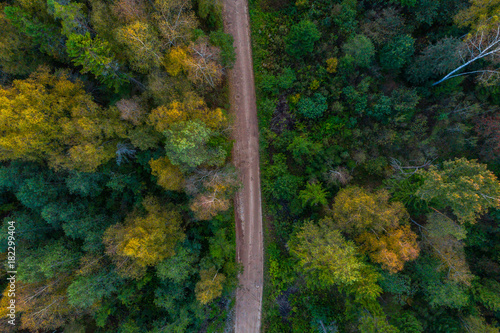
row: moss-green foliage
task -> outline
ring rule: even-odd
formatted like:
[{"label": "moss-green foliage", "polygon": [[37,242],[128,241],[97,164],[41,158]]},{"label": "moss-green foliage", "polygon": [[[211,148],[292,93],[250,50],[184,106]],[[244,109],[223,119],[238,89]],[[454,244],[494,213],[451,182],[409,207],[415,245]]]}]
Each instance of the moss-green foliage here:
[{"label": "moss-green foliage", "polygon": [[[499,175],[496,149],[498,89],[477,84],[480,73],[462,75],[432,88],[431,84],[461,64],[464,54],[464,38],[483,13],[490,13],[498,5],[481,2],[413,0],[369,1],[343,0],[299,1],[286,2],[253,1],[250,9],[261,137],[262,183],[266,215],[269,219],[267,252],[271,252],[267,274],[271,281],[266,289],[264,329],[271,332],[316,332],[393,331],[417,333],[460,332],[490,329],[487,325],[499,321],[494,294],[498,282],[499,248],[496,178],[490,183],[492,173]],[[319,264],[312,259],[300,269],[290,270],[289,263],[306,257],[304,247],[298,252],[297,237],[304,234],[304,221],[312,220],[313,226],[332,212],[332,203],[349,183],[374,192],[383,188],[389,191],[388,202],[402,204],[411,217],[406,221],[417,236],[420,257],[408,263],[396,274],[390,274],[366,257],[362,258],[364,279],[340,290],[333,287],[321,292],[333,300],[324,312],[313,306],[318,286],[313,283],[327,280],[324,273],[332,264]],[[310,232],[309,248],[328,248],[325,240],[329,232]],[[350,216],[362,216],[372,209],[357,196],[359,211],[351,211]],[[496,63],[488,59],[483,63],[469,67],[470,71],[496,68]],[[319,34],[319,39],[312,41],[305,32],[314,24]],[[294,74],[293,84],[284,84],[287,71]],[[350,232],[345,241],[364,242]],[[380,248],[382,255],[389,259],[389,249]],[[323,258],[324,252],[318,252],[308,258]],[[324,99],[324,104],[315,102],[319,93]],[[293,304],[292,310],[285,312],[286,304]],[[304,48],[297,44],[303,35]],[[459,18],[472,13],[478,17]],[[337,243],[331,236],[330,247]],[[310,52],[303,51],[314,44]]]},{"label": "moss-green foliage", "polygon": [[187,168],[193,168],[205,163],[209,165],[219,165],[223,163],[226,157],[226,152],[220,146],[210,147],[209,142],[210,138],[214,133],[203,124],[199,122],[187,121],[189,122],[179,123],[169,129],[164,133],[166,138],[166,143],[165,147],[166,153],[172,164]]},{"label": "moss-green foliage", "polygon": [[224,33],[221,29],[210,33],[210,42],[221,49],[221,63],[224,67],[231,68],[235,61],[236,56],[235,51],[233,46],[234,40],[232,35]]},{"label": "moss-green foliage", "polygon": [[380,63],[383,68],[387,70],[394,71],[400,70],[410,59],[414,52],[414,40],[411,36],[407,35],[398,35],[393,40],[388,43],[381,49],[380,58]]},{"label": "moss-green foliage", "polygon": [[297,106],[299,114],[305,117],[305,118],[314,119],[321,117],[327,109],[328,105],[325,97],[319,93],[315,93],[312,98],[305,97],[300,100]]},{"label": "moss-green foliage", "polygon": [[343,46],[343,49],[346,54],[354,59],[354,61],[358,66],[363,67],[368,67],[370,64],[375,54],[375,49],[370,39],[363,35],[359,34],[351,37]]},{"label": "moss-green foliage", "polygon": [[314,43],[322,36],[314,23],[310,21],[305,20],[300,22],[296,25],[292,26],[289,34],[287,38],[287,43],[286,50],[288,54],[295,58],[300,59],[313,52],[314,48]]}]

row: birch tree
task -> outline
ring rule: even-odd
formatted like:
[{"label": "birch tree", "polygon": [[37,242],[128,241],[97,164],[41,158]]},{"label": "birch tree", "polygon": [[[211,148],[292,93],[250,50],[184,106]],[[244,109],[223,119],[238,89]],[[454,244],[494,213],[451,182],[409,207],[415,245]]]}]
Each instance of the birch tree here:
[{"label": "birch tree", "polygon": [[440,80],[432,85],[437,85],[449,79],[464,75],[475,74],[479,75],[479,81],[485,84],[493,84],[497,82],[500,77],[500,72],[494,66],[490,65],[483,69],[473,70],[463,72],[464,69],[473,63],[475,63],[482,59],[487,60],[494,64],[498,63],[500,52],[500,22],[495,22],[499,19],[495,17],[491,19],[486,23],[478,27],[477,30],[467,35],[462,45],[458,48],[458,52],[461,64],[447,74]]}]

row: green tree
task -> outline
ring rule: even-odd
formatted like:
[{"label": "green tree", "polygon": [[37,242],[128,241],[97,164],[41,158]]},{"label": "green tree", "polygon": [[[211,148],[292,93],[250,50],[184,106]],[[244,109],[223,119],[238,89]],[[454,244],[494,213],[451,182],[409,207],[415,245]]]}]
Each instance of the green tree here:
[{"label": "green tree", "polygon": [[297,106],[299,114],[307,118],[312,119],[320,118],[328,108],[326,97],[319,93],[317,93],[311,98],[305,97],[301,98]]},{"label": "green tree", "polygon": [[320,203],[320,206],[327,206],[327,193],[322,186],[321,182],[309,182],[304,190],[299,192],[299,199],[301,199],[303,207],[308,205],[312,206],[316,206]]},{"label": "green tree", "polygon": [[487,323],[484,317],[480,316],[470,316],[467,318],[462,322],[465,329],[469,332],[493,333],[499,333],[500,331],[499,327],[494,327],[494,326]]},{"label": "green tree", "polygon": [[121,71],[120,67],[117,61],[114,57],[107,42],[102,40],[98,37],[92,39],[88,31],[84,35],[76,34],[70,34],[66,44],[66,50],[75,65],[82,67],[81,73],[91,73],[97,77],[100,82],[117,91],[128,81],[127,75]]},{"label": "green tree", "polygon": [[395,318],[393,320],[395,326],[400,329],[401,332],[408,333],[420,333],[424,332],[424,330],[423,326],[419,320],[410,312],[405,311],[401,313]]},{"label": "green tree", "polygon": [[184,247],[179,247],[175,255],[162,261],[156,265],[156,275],[161,279],[166,280],[168,279],[179,285],[186,281],[189,277],[195,273],[196,269],[194,265],[198,259],[198,256],[192,251]]},{"label": "green tree", "polygon": [[65,179],[66,185],[70,193],[79,195],[87,197],[97,197],[102,193],[103,189],[103,185],[104,178],[103,174],[99,173],[90,173],[74,171],[69,174]]},{"label": "green tree", "polygon": [[74,33],[81,34],[85,33],[89,30],[89,26],[86,18],[83,12],[85,5],[81,3],[73,2],[68,2],[63,4],[58,2],[54,0],[47,0],[47,9],[48,13],[52,15],[56,19],[60,20],[62,27],[61,31],[65,36],[69,36]]},{"label": "green tree", "polygon": [[202,123],[198,121],[186,121],[173,124],[169,129],[164,132],[166,139],[165,149],[167,156],[173,165],[177,165],[183,168],[192,168],[200,166],[201,164],[214,165],[220,165],[225,161],[226,153],[220,146],[211,147],[209,141],[214,132],[208,128]]},{"label": "green tree", "polygon": [[429,79],[449,73],[460,65],[460,58],[458,50],[461,45],[461,41],[459,39],[452,37],[448,37],[440,40],[426,47],[418,57],[412,62],[407,71],[410,81],[416,83],[423,83]]},{"label": "green tree", "polygon": [[28,12],[18,7],[6,6],[4,10],[6,17],[11,23],[15,27],[24,35],[32,39],[34,44],[38,45],[41,51],[59,60],[64,61],[67,59],[64,46],[64,37],[60,32],[60,28],[52,22],[48,22],[46,23],[36,17],[31,16]]},{"label": "green tree", "polygon": [[361,333],[398,333],[401,331],[394,326],[388,323],[386,317],[382,315],[383,316],[377,315],[373,315],[368,313],[361,317],[361,321],[358,328]]},{"label": "green tree", "polygon": [[[363,34],[373,40],[373,42],[379,46],[384,43],[386,43],[393,39],[397,35],[405,31],[405,22],[402,14],[398,10],[393,7],[390,7],[379,11],[373,19],[363,24],[362,28]],[[417,0],[408,0],[412,2]]]},{"label": "green tree", "polygon": [[26,75],[34,71],[43,61],[43,56],[38,52],[37,47],[30,38],[28,38],[20,32],[18,28],[14,26],[10,20],[8,20],[2,6],[0,6],[0,28],[2,32],[0,36],[0,61],[3,71],[9,74],[20,75]]},{"label": "green tree", "polygon": [[354,302],[366,308],[371,309],[376,308],[379,306],[376,300],[382,294],[382,289],[377,282],[380,278],[380,275],[377,271],[373,266],[367,264],[363,264],[360,270],[360,274],[361,278],[357,281],[343,289],[354,296]]},{"label": "green tree", "polygon": [[356,27],[357,29],[358,22],[356,18],[357,14],[357,10],[358,2],[357,0],[343,0],[340,4],[334,7],[334,13],[336,14],[333,19],[334,23],[339,27],[339,31],[347,35],[355,31]]},{"label": "green tree", "polygon": [[439,269],[440,262],[433,258],[428,256],[421,256],[420,259],[415,262],[414,271],[415,269],[415,278],[419,280],[422,293],[429,304],[433,308],[448,307],[446,308],[459,309],[465,307],[469,304],[470,300],[469,288],[463,284],[446,278],[446,273]]},{"label": "green tree", "polygon": [[64,241],[61,238],[60,240],[39,247],[27,255],[23,256],[19,262],[19,266],[18,266],[20,273],[18,276],[19,280],[31,284],[43,282],[47,280],[55,279],[65,274],[71,274],[74,269],[78,266],[78,261],[80,258],[80,253],[70,246],[71,244],[66,245]]},{"label": "green tree", "polygon": [[323,150],[323,145],[319,142],[314,142],[304,135],[298,135],[294,137],[292,142],[288,145],[287,150],[291,152],[293,157],[295,161],[301,165],[303,165],[307,162],[310,162],[311,158]]},{"label": "green tree", "polygon": [[300,59],[313,52],[315,42],[320,39],[321,35],[316,26],[313,22],[307,20],[303,20],[297,24],[292,26],[286,40],[286,52],[293,57],[297,59]]},{"label": "green tree", "polygon": [[480,281],[474,283],[474,289],[473,287],[474,294],[474,298],[488,309],[492,311],[500,311],[500,283],[492,279],[483,279]]},{"label": "green tree", "polygon": [[312,286],[327,288],[333,285],[339,285],[344,286],[352,284],[361,279],[361,273],[362,263],[357,256],[357,250],[352,242],[345,239],[338,230],[332,230],[322,223],[319,227],[311,222],[307,222],[300,230],[288,243],[291,253],[298,261],[298,270],[305,273],[308,283]]},{"label": "green tree", "polygon": [[358,34],[349,38],[345,44],[343,45],[343,49],[346,54],[350,56],[354,59],[354,63],[360,67],[367,67],[370,65],[373,58],[375,54],[375,50],[374,46],[369,38],[362,34]]},{"label": "green tree", "polygon": [[382,49],[380,55],[380,63],[383,68],[387,70],[395,71],[399,71],[410,59],[414,52],[414,39],[409,35],[400,35],[395,37],[392,41],[386,44]]},{"label": "green tree", "polygon": [[76,277],[68,287],[67,291],[68,297],[68,303],[76,307],[84,309],[90,309],[105,297],[108,297],[117,292],[123,281],[123,279],[119,277],[113,269],[109,267],[100,267],[100,269],[89,274]]},{"label": "green tree", "polygon": [[32,178],[26,179],[16,192],[16,196],[21,203],[25,206],[32,209],[40,209],[52,200],[58,195],[56,188],[47,183],[45,179],[41,176]]},{"label": "green tree", "polygon": [[235,49],[233,45],[234,41],[232,35],[225,33],[221,30],[217,30],[210,33],[210,43],[215,46],[219,48],[221,52],[220,56],[221,60],[221,65],[226,68],[232,68],[235,61],[236,57]]},{"label": "green tree", "polygon": [[211,27],[222,27],[222,14],[223,8],[222,10],[223,5],[222,1],[218,0],[198,0],[198,13],[201,18],[206,19],[209,23]]}]

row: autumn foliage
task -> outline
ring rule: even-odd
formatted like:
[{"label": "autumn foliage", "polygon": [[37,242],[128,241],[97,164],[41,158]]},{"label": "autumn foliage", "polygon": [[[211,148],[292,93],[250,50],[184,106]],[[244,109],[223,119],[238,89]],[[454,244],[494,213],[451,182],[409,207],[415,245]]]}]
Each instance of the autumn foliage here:
[{"label": "autumn foliage", "polygon": [[361,249],[369,254],[370,258],[375,262],[380,263],[382,267],[393,273],[400,271],[404,268],[404,263],[415,259],[418,257],[420,250],[416,240],[417,240],[417,235],[411,230],[409,225],[404,225],[393,229],[388,229],[383,235],[378,235],[371,232],[366,232],[359,236],[356,240],[358,243],[362,244]]},{"label": "autumn foliage", "polygon": [[34,161],[48,160],[49,164],[56,169],[65,168],[86,171],[92,171],[115,156],[115,146],[113,142],[125,137],[126,124],[120,121],[116,114],[106,113],[104,109],[93,101],[91,96],[85,93],[81,84],[70,81],[65,73],[57,75],[51,74],[47,68],[41,68],[25,80],[16,80],[12,88],[0,88],[0,160],[19,159]]},{"label": "autumn foliage", "polygon": [[120,272],[125,276],[138,277],[142,276],[146,267],[154,265],[164,259],[174,255],[177,242],[181,241],[185,236],[180,225],[180,215],[175,211],[165,209],[155,197],[146,197],[142,203],[147,214],[142,214],[137,211],[130,214],[127,218],[124,224],[115,225],[107,230],[103,240],[106,245],[106,251],[115,261]]}]

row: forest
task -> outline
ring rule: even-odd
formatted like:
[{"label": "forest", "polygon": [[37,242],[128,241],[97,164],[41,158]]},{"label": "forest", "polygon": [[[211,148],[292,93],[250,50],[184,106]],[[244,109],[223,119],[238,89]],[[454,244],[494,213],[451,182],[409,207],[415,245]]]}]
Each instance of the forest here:
[{"label": "forest", "polygon": [[[0,332],[128,332],[222,332],[234,303],[233,294],[239,269],[235,259],[234,220],[232,208],[233,193],[239,188],[237,173],[231,162],[231,120],[227,95],[226,75],[235,58],[232,37],[222,31],[222,3],[206,0],[115,0],[10,0],[0,2],[0,216],[2,223],[0,235],[1,286],[3,293],[0,303]],[[10,300],[7,263],[15,256],[15,285],[16,325],[7,323]]]},{"label": "forest", "polygon": [[[262,333],[500,333],[500,30],[500,0],[249,0],[259,125],[265,261]],[[223,30],[223,2],[216,0],[5,0],[0,2],[0,189],[1,332],[230,333],[240,266],[236,261],[234,195],[241,187],[238,172],[232,163],[233,140],[227,75],[235,61],[234,38]],[[14,257],[16,326],[7,323],[12,287],[8,279]]]},{"label": "forest", "polygon": [[500,182],[500,87],[500,0],[249,0],[259,119],[266,262],[263,319],[263,332],[456,333],[498,333],[500,326]]}]

